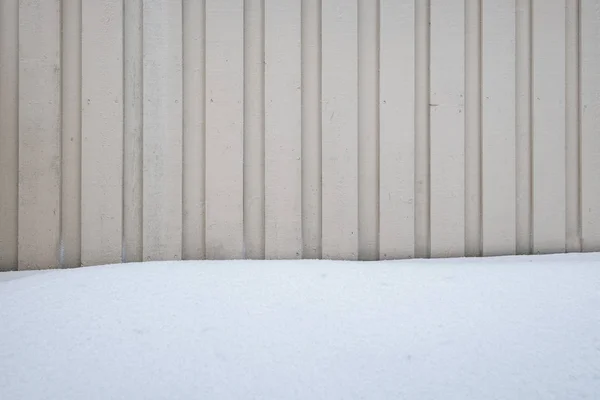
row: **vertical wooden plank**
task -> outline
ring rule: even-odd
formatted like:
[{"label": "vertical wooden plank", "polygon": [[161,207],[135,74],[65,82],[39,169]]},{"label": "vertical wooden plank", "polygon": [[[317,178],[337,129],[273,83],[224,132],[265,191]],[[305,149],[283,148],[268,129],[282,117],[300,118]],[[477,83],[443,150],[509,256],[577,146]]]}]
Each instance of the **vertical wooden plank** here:
[{"label": "vertical wooden plank", "polygon": [[334,0],[322,2],[322,132],[323,170],[322,174],[323,198],[322,232],[323,236],[323,259],[356,259],[358,255],[358,200],[357,181],[358,177],[357,164],[358,144],[357,106],[357,3],[344,0]]},{"label": "vertical wooden plank", "polygon": [[532,0],[516,0],[516,41],[515,45],[516,87],[516,139],[515,144],[516,150],[516,254],[530,254],[532,247],[532,158],[532,74]]},{"label": "vertical wooden plank", "polygon": [[81,155],[82,144],[81,129],[81,106],[82,82],[81,78],[82,52],[82,5],[81,0],[63,1],[61,9],[62,15],[62,129],[61,216],[61,266],[66,267],[77,267],[81,265],[81,184],[82,180],[81,171],[82,162]]},{"label": "vertical wooden plank", "polygon": [[89,265],[121,262],[122,253],[122,215],[123,133],[123,0],[83,0],[82,11],[82,157],[81,251],[82,265]]},{"label": "vertical wooden plank", "polygon": [[206,81],[207,89],[206,108],[206,149],[206,250],[208,259],[241,258],[245,256],[243,237],[243,130],[244,66],[243,51],[244,47],[243,0],[233,0],[225,2],[218,0],[206,0]]},{"label": "vertical wooden plank", "polygon": [[59,266],[60,215],[61,147],[61,76],[60,53],[61,28],[60,13],[60,0],[26,0],[19,3],[19,222],[18,269],[41,269]]},{"label": "vertical wooden plank", "polygon": [[598,176],[600,169],[600,35],[600,0],[582,0],[581,5],[581,124],[581,176],[583,250],[588,251],[600,251],[600,180]]},{"label": "vertical wooden plank", "polygon": [[19,0],[6,0],[0,2],[0,160],[0,272],[17,269],[18,231],[18,171],[19,166],[18,153],[19,134],[18,129],[18,80],[19,60],[18,45],[19,23]]},{"label": "vertical wooden plank", "polygon": [[380,0],[359,0],[357,13],[358,25],[358,117],[358,259],[370,261],[379,259],[379,133],[379,74]]},{"label": "vertical wooden plank", "polygon": [[245,258],[252,259],[264,259],[265,255],[265,126],[264,116],[265,110],[264,76],[265,72],[264,13],[264,0],[244,0],[244,109],[243,170],[243,182],[244,204],[243,215]]},{"label": "vertical wooden plank", "polygon": [[414,119],[415,69],[415,5],[413,0],[381,0],[380,11],[380,90],[380,189],[380,259],[410,258],[414,257],[414,202],[415,124]]},{"label": "vertical wooden plank", "polygon": [[483,114],[482,119],[482,184],[483,208],[482,220],[483,238],[482,249],[485,256],[516,254],[516,126],[515,103],[516,97],[515,86],[516,0],[489,0],[483,3],[482,45],[482,74],[483,78],[482,93]]},{"label": "vertical wooden plank", "polygon": [[265,213],[266,248],[265,253],[267,259],[293,259],[302,257],[302,231],[301,198],[302,194],[301,143],[301,0],[284,0],[272,2],[266,2],[265,7]]},{"label": "vertical wooden plank", "polygon": [[205,27],[206,21],[204,0],[183,0],[183,78],[184,82],[183,93],[183,259],[205,259],[205,126]]},{"label": "vertical wooden plank", "polygon": [[565,0],[546,0],[533,3],[533,157],[533,253],[564,252],[566,232],[565,175],[565,25]]},{"label": "vertical wooden plank", "polygon": [[182,9],[181,0],[144,0],[143,19],[143,92],[144,99],[143,118],[143,260],[164,260],[181,259],[182,253],[182,85]]},{"label": "vertical wooden plank", "polygon": [[142,180],[143,170],[142,143],[143,100],[142,96],[143,56],[143,0],[124,0],[124,83],[123,94],[124,106],[123,110],[124,126],[124,139],[123,148],[124,152],[123,165],[123,262],[140,262],[143,258],[142,240],[143,236],[142,225],[142,190],[143,184]]},{"label": "vertical wooden plank", "polygon": [[431,251],[431,186],[430,161],[431,157],[430,146],[431,141],[430,128],[430,62],[431,42],[430,38],[431,30],[430,0],[415,1],[415,35],[414,62],[415,66],[414,75],[415,80],[414,95],[414,159],[414,233],[415,237],[414,244],[415,257],[422,258],[430,257]]},{"label": "vertical wooden plank", "polygon": [[322,258],[322,123],[322,104],[321,100],[322,78],[321,62],[322,58],[321,27],[321,0],[302,0],[301,33],[301,88],[301,103],[302,132],[301,137],[302,212],[302,230],[303,258]]},{"label": "vertical wooden plank", "polygon": [[464,39],[464,2],[460,0],[431,0],[431,95],[430,99],[431,141],[431,256],[436,257],[448,257],[463,256],[465,249],[465,170],[464,147],[465,143],[464,102]]}]

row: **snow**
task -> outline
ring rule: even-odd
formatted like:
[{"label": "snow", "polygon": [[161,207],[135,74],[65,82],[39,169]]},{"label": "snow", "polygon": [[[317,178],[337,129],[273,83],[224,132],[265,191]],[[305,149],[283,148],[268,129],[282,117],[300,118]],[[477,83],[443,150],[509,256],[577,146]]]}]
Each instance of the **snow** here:
[{"label": "snow", "polygon": [[380,262],[288,261],[154,262],[38,272],[0,274],[0,398],[4,400],[63,399],[419,399],[600,399],[600,253],[550,256]]}]

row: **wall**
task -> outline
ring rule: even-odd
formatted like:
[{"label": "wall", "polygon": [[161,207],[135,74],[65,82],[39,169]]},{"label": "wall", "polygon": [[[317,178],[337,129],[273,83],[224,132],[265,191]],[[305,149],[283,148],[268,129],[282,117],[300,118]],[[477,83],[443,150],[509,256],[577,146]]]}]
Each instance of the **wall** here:
[{"label": "wall", "polygon": [[64,267],[140,260],[254,258],[293,258],[374,259],[515,254],[600,250],[600,0],[150,0],[2,0],[0,8],[0,269]]}]

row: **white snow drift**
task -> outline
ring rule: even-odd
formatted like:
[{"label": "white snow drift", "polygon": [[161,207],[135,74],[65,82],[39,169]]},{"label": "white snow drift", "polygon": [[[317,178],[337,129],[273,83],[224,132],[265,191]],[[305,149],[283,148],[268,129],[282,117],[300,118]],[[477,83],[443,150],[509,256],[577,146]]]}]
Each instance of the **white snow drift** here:
[{"label": "white snow drift", "polygon": [[600,399],[600,254],[554,256],[366,263],[317,261],[157,262],[50,271],[32,274],[0,273],[0,396],[4,400],[59,399],[63,400],[124,399],[437,399]]}]

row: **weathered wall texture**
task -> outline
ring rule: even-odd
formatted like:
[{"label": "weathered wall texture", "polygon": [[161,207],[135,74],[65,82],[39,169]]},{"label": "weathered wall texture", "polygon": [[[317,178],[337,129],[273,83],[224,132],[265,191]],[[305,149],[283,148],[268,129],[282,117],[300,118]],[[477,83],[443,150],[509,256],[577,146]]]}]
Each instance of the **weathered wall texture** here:
[{"label": "weathered wall texture", "polygon": [[0,269],[66,267],[126,261],[180,259],[281,258],[386,259],[395,258],[516,254],[600,250],[600,0],[19,0],[1,0],[0,11]]}]

